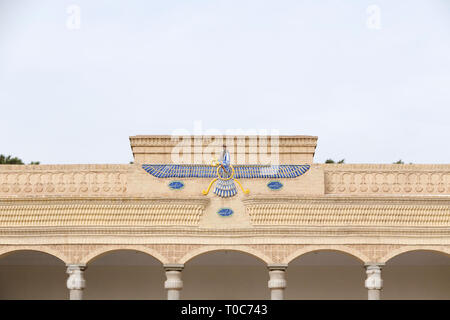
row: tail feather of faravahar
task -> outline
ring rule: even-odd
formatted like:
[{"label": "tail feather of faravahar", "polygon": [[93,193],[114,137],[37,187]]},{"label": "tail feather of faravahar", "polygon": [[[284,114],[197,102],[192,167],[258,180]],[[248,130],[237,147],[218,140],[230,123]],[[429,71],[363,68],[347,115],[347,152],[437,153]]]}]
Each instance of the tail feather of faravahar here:
[{"label": "tail feather of faravahar", "polygon": [[230,180],[218,180],[214,191],[215,194],[221,197],[231,197],[237,194],[237,189],[233,179],[228,179]]}]

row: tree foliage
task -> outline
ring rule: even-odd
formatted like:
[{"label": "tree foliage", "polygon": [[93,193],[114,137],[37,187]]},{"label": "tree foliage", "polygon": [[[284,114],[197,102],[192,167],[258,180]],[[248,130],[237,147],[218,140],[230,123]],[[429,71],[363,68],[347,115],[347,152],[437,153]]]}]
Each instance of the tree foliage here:
[{"label": "tree foliage", "polygon": [[342,159],[337,162],[336,162],[332,159],[328,159],[324,162],[327,163],[332,164],[336,163],[339,164],[343,164],[345,163],[345,159]]},{"label": "tree foliage", "polygon": [[6,156],[2,154],[0,154],[0,164],[24,164],[22,160],[16,157],[13,158],[11,155]]},{"label": "tree foliage", "polygon": [[[21,159],[17,157],[13,157],[10,155],[6,156],[2,154],[0,154],[0,164],[16,164],[23,165],[24,163]],[[29,164],[32,165],[38,165],[41,163],[38,161],[33,161]]]}]

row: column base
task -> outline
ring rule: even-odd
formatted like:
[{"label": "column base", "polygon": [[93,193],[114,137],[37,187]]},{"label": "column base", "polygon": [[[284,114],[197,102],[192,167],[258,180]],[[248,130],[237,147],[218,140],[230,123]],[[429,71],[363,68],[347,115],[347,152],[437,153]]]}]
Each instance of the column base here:
[{"label": "column base", "polygon": [[78,290],[76,289],[72,290],[70,290],[70,292],[69,296],[70,300],[82,300],[83,298],[83,290],[81,289]]}]

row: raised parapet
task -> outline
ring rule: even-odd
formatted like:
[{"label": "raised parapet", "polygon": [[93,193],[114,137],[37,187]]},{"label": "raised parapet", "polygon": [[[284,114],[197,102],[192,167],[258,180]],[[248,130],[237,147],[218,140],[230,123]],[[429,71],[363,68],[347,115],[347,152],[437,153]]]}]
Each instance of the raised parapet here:
[{"label": "raised parapet", "polygon": [[128,176],[130,171],[135,167],[131,165],[0,165],[0,197],[7,197],[72,196],[101,196],[124,195],[127,193]]},{"label": "raised parapet", "polygon": [[323,164],[322,167],[324,171],[325,181],[325,194],[370,195],[450,195],[450,164],[423,165],[417,164]]},{"label": "raised parapet", "polygon": [[312,136],[173,136],[139,135],[130,137],[130,142],[135,162],[137,163],[158,164],[184,163],[185,164],[209,164],[213,157],[219,157],[223,149],[223,144],[225,144],[231,155],[231,163],[236,164],[309,164],[313,162],[318,137]]}]

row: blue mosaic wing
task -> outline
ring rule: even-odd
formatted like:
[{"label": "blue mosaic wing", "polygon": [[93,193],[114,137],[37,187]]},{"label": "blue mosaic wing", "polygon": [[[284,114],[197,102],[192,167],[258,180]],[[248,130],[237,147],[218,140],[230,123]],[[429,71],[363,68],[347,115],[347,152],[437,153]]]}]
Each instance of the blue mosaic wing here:
[{"label": "blue mosaic wing", "polygon": [[189,178],[193,177],[202,178],[213,178],[217,177],[217,168],[207,165],[192,165],[156,164],[145,164],[141,166],[143,169],[152,175],[159,178]]},{"label": "blue mosaic wing", "polygon": [[[239,179],[264,178],[295,178],[305,173],[310,169],[310,165],[276,165],[272,166],[268,165],[238,165],[234,166],[234,178]],[[141,167],[152,175],[159,178],[217,178],[217,168],[209,165],[191,165],[159,164],[146,164]]]},{"label": "blue mosaic wing", "polygon": [[272,165],[274,166],[266,165],[237,165],[233,167],[235,171],[234,178],[238,179],[255,178],[295,178],[306,173],[310,169],[310,165]]}]

